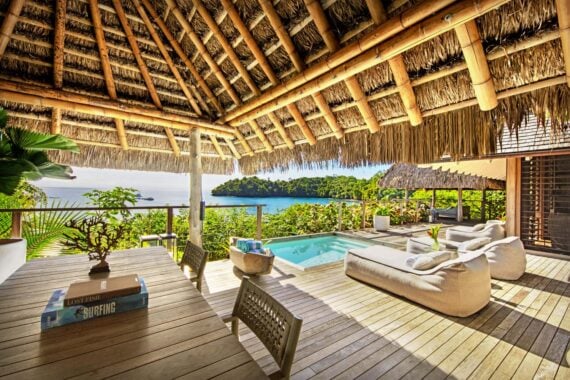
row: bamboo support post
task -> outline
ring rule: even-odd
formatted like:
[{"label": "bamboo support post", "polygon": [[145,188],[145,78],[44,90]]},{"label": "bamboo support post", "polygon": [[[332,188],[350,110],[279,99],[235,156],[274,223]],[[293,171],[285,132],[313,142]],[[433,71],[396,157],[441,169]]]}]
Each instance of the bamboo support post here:
[{"label": "bamboo support post", "polygon": [[223,151],[216,137],[214,136],[209,136],[210,140],[212,143],[216,151],[222,160],[226,160],[226,156]]},{"label": "bamboo support post", "polygon": [[195,129],[190,132],[190,203],[189,218],[189,235],[188,237],[191,242],[199,246],[202,246],[202,222],[200,218],[202,197],[202,187],[201,140],[199,130]]},{"label": "bamboo support post", "polygon": [[481,219],[480,217],[481,222],[487,221],[486,220],[486,216],[487,200],[487,196],[486,189],[483,189],[482,192],[481,211]]},{"label": "bamboo support post", "polygon": [[52,109],[51,122],[50,133],[54,135],[59,134],[61,134],[61,128],[62,116],[61,109],[59,108],[54,108]]},{"label": "bamboo support post", "polygon": [[570,88],[570,2],[567,0],[556,0],[556,7],[562,47],[565,65],[567,84]]},{"label": "bamboo support post", "polygon": [[189,22],[179,8],[175,0],[166,0],[166,4],[170,8],[172,13],[178,21],[180,25],[196,48],[200,56],[205,60],[207,64],[214,73],[216,77],[235,104],[240,106],[241,100],[238,94],[233,88],[215,61],[211,56],[202,42],[200,38],[194,31]]},{"label": "bamboo support post", "polygon": [[256,208],[256,238],[257,240],[261,240],[262,236],[262,207],[261,205],[257,205]]},{"label": "bamboo support post", "polygon": [[[237,123],[244,123],[253,118],[258,118],[283,106],[331,86],[344,80],[351,76],[405,52],[410,49],[453,29],[462,24],[486,13],[509,1],[507,0],[483,0],[473,3],[473,1],[464,0],[443,10],[402,32],[395,38],[387,39],[383,38],[381,43],[373,49],[360,54],[356,54],[367,45],[369,39],[365,37],[360,41],[356,51],[352,50],[344,63],[331,70],[333,60],[329,59],[325,62],[327,73],[313,80],[307,80],[307,69],[304,73],[302,82],[298,85],[293,83],[295,90],[282,89],[280,85],[266,92],[259,102],[267,102],[252,111],[248,104],[247,108],[251,110],[235,118],[229,112],[223,120],[231,120]],[[398,26],[394,28],[394,24],[389,21],[379,26],[390,25],[387,33],[383,37],[394,35],[390,33],[391,29],[399,30]],[[272,97],[279,91],[283,91],[278,100],[267,101],[267,98]],[[338,53],[349,54],[346,50],[342,49]],[[405,19],[399,18],[398,25]],[[291,84],[287,81],[284,86]]]},{"label": "bamboo support post", "polygon": [[55,6],[54,40],[53,45],[54,62],[53,67],[53,77],[54,87],[60,90],[63,86],[64,49],[65,31],[66,5],[66,0],[57,0]]},{"label": "bamboo support post", "polygon": [[22,213],[19,211],[12,211],[11,230],[11,238],[17,239],[22,237]]},{"label": "bamboo support post", "polygon": [[230,139],[226,138],[224,138],[225,141],[235,158],[239,160],[241,157],[241,155],[236,148],[234,144]]},{"label": "bamboo support post", "polygon": [[0,60],[2,57],[7,47],[13,32],[15,26],[17,22],[25,2],[25,0],[12,0],[5,14],[4,19],[0,28]]},{"label": "bamboo support post", "polygon": [[[276,99],[326,73],[346,63],[358,55],[360,55],[375,46],[401,33],[420,21],[425,19],[449,5],[455,2],[452,0],[443,0],[435,2],[423,3],[410,9],[380,25],[360,40],[345,47],[330,55],[326,61],[313,65],[287,81],[267,91],[261,96],[251,100],[246,104],[227,113],[223,119],[225,121],[242,120],[241,116],[248,114],[253,110]],[[464,6],[470,1],[464,0],[461,4]],[[424,33],[417,33],[419,39]],[[508,0],[501,0],[501,4]]]},{"label": "bamboo support post", "polygon": [[471,77],[473,88],[481,110],[486,111],[495,108],[498,104],[498,102],[493,80],[490,73],[486,56],[482,44],[475,20],[471,20],[455,28],[456,35],[462,48],[463,54]]},{"label": "bamboo support post", "polygon": [[458,222],[462,222],[463,220],[463,193],[462,188],[458,188],[458,192],[457,213],[457,220]]},{"label": "bamboo support post", "polygon": [[0,80],[0,96],[15,102],[37,106],[48,107],[58,107],[66,110],[104,117],[119,118],[125,120],[187,131],[193,128],[200,128],[204,133],[233,138],[235,129],[205,120],[197,119],[177,114],[116,101],[59,90],[4,80]]},{"label": "bamboo support post", "polygon": [[[212,104],[221,115],[224,111],[220,103],[201,75],[199,73],[197,69],[186,54],[180,44],[170,31],[165,22],[161,19],[153,5],[149,0],[142,0],[143,4],[149,13],[169,42],[184,64],[189,70],[191,74],[196,80],[201,89],[202,89]],[[121,0],[112,0],[116,2]]]},{"label": "bamboo support post", "polygon": [[416,97],[411,84],[402,55],[397,55],[389,60],[388,58],[388,63],[393,74],[395,82],[401,97],[404,107],[409,118],[410,123],[414,126],[421,124],[423,119],[421,112],[417,104]]}]

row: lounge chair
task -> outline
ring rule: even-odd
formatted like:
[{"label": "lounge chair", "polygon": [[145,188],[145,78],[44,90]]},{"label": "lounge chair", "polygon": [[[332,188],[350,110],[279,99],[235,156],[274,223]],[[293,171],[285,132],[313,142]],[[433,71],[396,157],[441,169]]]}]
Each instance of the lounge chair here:
[{"label": "lounge chair", "polygon": [[[434,209],[435,214],[436,218],[443,219],[457,219],[458,209],[457,207],[448,207],[450,208],[438,209]],[[470,207],[468,206],[464,206],[462,207],[463,215],[464,219],[470,219]]]},{"label": "lounge chair", "polygon": [[429,255],[414,255],[384,246],[373,246],[362,249],[353,249],[348,252],[345,259],[345,273],[353,278],[404,297],[432,309],[451,316],[465,317],[473,314],[485,307],[490,300],[491,285],[489,264],[486,255],[478,253],[470,253],[462,255],[457,258],[445,261],[427,270],[415,270],[406,262],[410,259],[425,257]]},{"label": "lounge chair", "polygon": [[474,239],[487,237],[494,241],[505,238],[505,231],[503,223],[496,221],[489,221],[485,224],[478,224],[472,227],[464,226],[457,226],[451,227],[446,230],[446,240],[458,242],[462,242]]},{"label": "lounge chair", "polygon": [[274,259],[274,254],[267,250],[265,253],[247,253],[238,248],[236,244],[239,238],[235,237],[230,237],[230,258],[235,267],[236,267],[245,274],[250,275],[259,275],[270,274],[272,270]]},{"label": "lounge chair", "polygon": [[473,252],[485,254],[489,262],[491,277],[496,279],[507,280],[517,280],[525,273],[526,267],[526,256],[524,246],[519,237],[513,236],[486,244],[481,247],[472,247],[476,249],[466,250],[463,245],[470,242],[464,243],[457,248],[460,255],[465,254],[470,254]]}]

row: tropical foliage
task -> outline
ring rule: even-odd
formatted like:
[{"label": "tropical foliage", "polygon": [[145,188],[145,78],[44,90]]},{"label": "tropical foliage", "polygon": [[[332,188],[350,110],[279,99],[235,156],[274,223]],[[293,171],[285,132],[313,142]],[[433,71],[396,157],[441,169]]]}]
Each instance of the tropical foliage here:
[{"label": "tropical foliage", "polygon": [[13,195],[23,180],[38,180],[44,177],[62,179],[73,179],[71,167],[54,163],[48,159],[47,150],[63,150],[78,153],[80,148],[71,140],[60,135],[52,135],[35,132],[19,128],[7,126],[8,116],[4,109],[0,108],[0,194]]}]

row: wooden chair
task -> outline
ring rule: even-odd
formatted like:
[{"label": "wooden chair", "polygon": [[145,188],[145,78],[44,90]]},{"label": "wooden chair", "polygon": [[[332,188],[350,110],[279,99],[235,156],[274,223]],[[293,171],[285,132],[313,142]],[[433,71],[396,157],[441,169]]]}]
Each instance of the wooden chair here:
[{"label": "wooden chair", "polygon": [[204,249],[196,245],[189,241],[187,241],[185,246],[184,253],[180,262],[180,266],[183,271],[185,266],[189,267],[191,271],[189,280],[196,283],[196,288],[201,292],[202,283],[203,275],[207,260],[208,256]]},{"label": "wooden chair", "polygon": [[251,282],[248,277],[244,277],[242,281],[232,314],[223,318],[225,322],[231,322],[231,329],[233,334],[239,337],[239,320],[243,321],[261,341],[271,354],[279,366],[280,370],[270,375],[270,378],[280,379],[282,378],[289,379],[291,368],[302,325],[302,319],[297,317],[276,300],[259,287]]}]

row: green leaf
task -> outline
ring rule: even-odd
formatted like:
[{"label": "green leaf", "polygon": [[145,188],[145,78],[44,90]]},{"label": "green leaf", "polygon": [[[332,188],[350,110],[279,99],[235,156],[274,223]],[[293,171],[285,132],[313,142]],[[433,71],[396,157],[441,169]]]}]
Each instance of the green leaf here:
[{"label": "green leaf", "polygon": [[52,135],[35,132],[18,128],[8,127],[10,128],[6,128],[5,132],[14,145],[23,150],[39,151],[48,150],[61,150],[70,151],[75,153],[79,153],[79,148],[74,141],[61,135]]},{"label": "green leaf", "polygon": [[0,108],[0,130],[4,129],[7,124],[8,116],[8,115],[5,109]]},{"label": "green leaf", "polygon": [[37,167],[44,177],[58,179],[75,179],[76,177],[72,175],[73,172],[71,167],[66,165],[62,165],[49,162],[47,162]]},{"label": "green leaf", "polygon": [[0,177],[11,177],[15,176],[19,177],[28,172],[35,172],[39,174],[38,168],[31,162],[27,160],[23,159],[4,158],[0,158]]},{"label": "green leaf", "polygon": [[19,176],[21,177],[0,177],[0,193],[8,195],[14,195],[23,177]]}]

